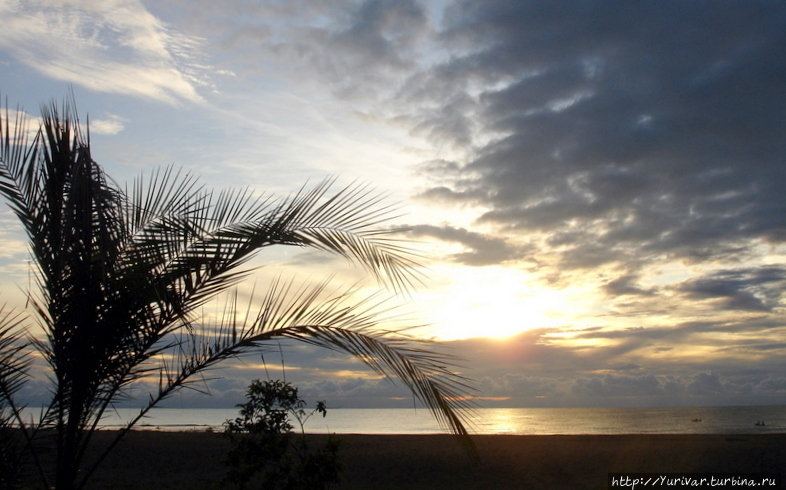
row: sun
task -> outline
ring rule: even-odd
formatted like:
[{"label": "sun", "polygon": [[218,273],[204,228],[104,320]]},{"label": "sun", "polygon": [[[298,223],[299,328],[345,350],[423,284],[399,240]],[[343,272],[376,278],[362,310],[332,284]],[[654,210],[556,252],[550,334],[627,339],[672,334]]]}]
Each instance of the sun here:
[{"label": "sun", "polygon": [[565,324],[573,314],[577,314],[576,307],[566,296],[566,291],[550,289],[536,283],[532,277],[521,271],[499,267],[455,268],[443,270],[441,285],[423,294],[418,302],[423,303],[421,311],[425,311],[434,335],[443,340],[450,340],[479,337],[504,338],[529,329],[560,326]]}]

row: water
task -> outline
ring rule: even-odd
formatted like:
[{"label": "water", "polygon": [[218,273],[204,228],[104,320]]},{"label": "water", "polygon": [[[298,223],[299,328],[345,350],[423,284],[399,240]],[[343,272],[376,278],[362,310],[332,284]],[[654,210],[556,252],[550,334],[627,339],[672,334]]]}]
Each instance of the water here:
[{"label": "water", "polygon": [[[477,433],[488,434],[528,434],[537,435],[572,434],[729,434],[786,432],[786,406],[748,406],[740,407],[615,408],[531,409],[495,409],[481,410],[477,423]],[[765,426],[755,426],[757,421],[763,421]]]},{"label": "water", "polygon": [[[678,433],[701,434],[786,433],[786,406],[746,406],[738,407],[603,408],[493,408],[477,409],[471,423],[471,432],[478,434],[550,435],[559,434],[656,434]],[[368,434],[426,434],[443,432],[428,410],[420,409],[344,409],[329,409],[326,418],[317,413],[306,422],[305,429],[309,433]],[[137,425],[137,429],[160,430],[222,430],[223,421],[237,417],[237,409],[155,409]],[[139,411],[131,409],[120,409],[104,419],[104,428],[115,430]],[[763,421],[765,426],[755,426],[756,421]]]}]

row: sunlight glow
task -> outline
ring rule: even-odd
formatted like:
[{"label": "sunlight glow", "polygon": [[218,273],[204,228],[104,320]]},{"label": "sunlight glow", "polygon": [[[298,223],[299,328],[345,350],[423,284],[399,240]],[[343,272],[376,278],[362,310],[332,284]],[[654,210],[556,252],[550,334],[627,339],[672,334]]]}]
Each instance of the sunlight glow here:
[{"label": "sunlight glow", "polygon": [[424,306],[424,311],[429,311],[429,319],[435,336],[444,340],[478,337],[504,338],[526,330],[564,325],[574,315],[578,313],[576,304],[568,300],[568,292],[550,289],[537,284],[524,272],[498,267],[470,268],[450,271],[450,283],[443,286],[439,294],[427,294],[429,306]]}]

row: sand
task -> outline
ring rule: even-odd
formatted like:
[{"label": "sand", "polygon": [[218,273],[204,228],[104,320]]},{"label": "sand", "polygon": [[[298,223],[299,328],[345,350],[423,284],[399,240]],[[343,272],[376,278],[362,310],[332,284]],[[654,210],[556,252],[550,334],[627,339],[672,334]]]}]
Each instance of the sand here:
[{"label": "sand", "polygon": [[[516,489],[520,488],[587,489],[606,488],[608,472],[650,472],[779,473],[786,477],[786,434],[753,435],[644,435],[576,436],[472,436],[481,460],[473,464],[454,437],[446,435],[342,435],[341,459],[346,464],[340,489]],[[132,433],[117,447],[94,477],[90,489],[229,489],[221,481],[225,471],[222,461],[229,442],[219,434],[199,432],[166,432],[138,431]]]}]

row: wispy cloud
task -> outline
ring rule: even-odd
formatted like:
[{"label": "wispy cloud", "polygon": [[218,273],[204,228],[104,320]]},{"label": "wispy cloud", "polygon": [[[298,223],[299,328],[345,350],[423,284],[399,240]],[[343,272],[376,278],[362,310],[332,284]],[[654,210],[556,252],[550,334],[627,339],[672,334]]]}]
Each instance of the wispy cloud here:
[{"label": "wispy cloud", "polygon": [[202,100],[196,89],[204,81],[196,59],[201,39],[181,34],[152,15],[141,2],[134,0],[115,0],[107,2],[78,1],[56,2],[43,1],[29,2],[6,0],[0,3],[0,15],[3,19],[3,28],[0,32],[0,47],[16,59],[46,76],[102,92],[117,93],[175,103],[182,100],[195,101]]},{"label": "wispy cloud", "polygon": [[114,135],[120,133],[124,128],[125,119],[115,114],[104,114],[104,117],[97,119],[91,119],[89,122],[90,131],[97,134],[108,135]]}]

